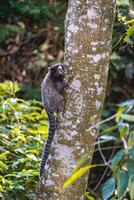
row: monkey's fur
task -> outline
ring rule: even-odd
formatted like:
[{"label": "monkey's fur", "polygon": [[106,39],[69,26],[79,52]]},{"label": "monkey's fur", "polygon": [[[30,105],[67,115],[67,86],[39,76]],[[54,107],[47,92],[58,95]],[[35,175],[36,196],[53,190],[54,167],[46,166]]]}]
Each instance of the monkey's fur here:
[{"label": "monkey's fur", "polygon": [[44,174],[44,170],[45,164],[47,160],[49,153],[49,149],[50,149],[53,138],[55,131],[55,121],[54,112],[58,112],[60,109],[61,103],[62,105],[63,98],[62,96],[64,88],[68,85],[67,84],[64,78],[65,76],[65,72],[64,67],[63,65],[59,63],[52,66],[45,77],[42,83],[41,88],[42,101],[44,105],[46,112],[48,116],[49,124],[49,130],[48,137],[46,141],[42,156],[42,158],[40,166],[40,170],[39,175],[40,179],[43,178]]}]

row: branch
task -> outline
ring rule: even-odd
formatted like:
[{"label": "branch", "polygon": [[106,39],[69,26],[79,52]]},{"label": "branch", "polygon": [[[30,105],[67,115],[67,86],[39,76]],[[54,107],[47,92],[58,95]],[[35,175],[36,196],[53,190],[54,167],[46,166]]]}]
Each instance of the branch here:
[{"label": "branch", "polygon": [[106,119],[101,121],[102,122],[97,123],[93,126],[88,129],[86,129],[87,132],[92,130],[92,129],[100,126],[100,125],[105,123],[106,122],[110,121],[115,118],[117,114],[115,114],[110,117]]}]

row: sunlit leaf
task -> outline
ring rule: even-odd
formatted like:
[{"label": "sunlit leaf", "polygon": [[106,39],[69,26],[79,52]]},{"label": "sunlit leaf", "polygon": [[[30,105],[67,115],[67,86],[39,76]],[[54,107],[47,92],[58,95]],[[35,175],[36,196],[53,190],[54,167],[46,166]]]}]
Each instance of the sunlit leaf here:
[{"label": "sunlit leaf", "polygon": [[127,121],[132,122],[134,122],[134,115],[126,114],[122,114],[122,116],[121,117]]},{"label": "sunlit leaf", "polygon": [[7,155],[10,153],[8,152],[3,152],[5,153],[1,153],[0,156],[0,160],[7,160]]},{"label": "sunlit leaf", "polygon": [[120,107],[117,112],[116,117],[116,122],[119,122],[123,113],[126,109],[126,107]]},{"label": "sunlit leaf", "polygon": [[90,192],[85,192],[85,194],[84,194],[86,198],[86,199],[91,200],[95,200],[95,198],[88,193]]},{"label": "sunlit leaf", "polygon": [[35,149],[30,149],[25,152],[28,153],[29,153],[38,155],[39,153],[39,151]]},{"label": "sunlit leaf", "polygon": [[37,159],[35,155],[33,154],[26,154],[26,156],[32,160],[37,161]]},{"label": "sunlit leaf", "polygon": [[129,6],[129,0],[116,0],[116,5],[119,6]]},{"label": "sunlit leaf", "polygon": [[47,136],[48,131],[48,127],[46,126],[41,126],[41,124],[38,128],[39,133],[42,134],[46,134]]},{"label": "sunlit leaf", "polygon": [[28,127],[27,131],[34,135],[37,135],[38,132],[37,129],[29,128]]},{"label": "sunlit leaf", "polygon": [[134,23],[134,19],[130,19],[132,20],[128,20],[127,23],[128,24]]},{"label": "sunlit leaf", "polygon": [[4,95],[2,96],[7,95],[11,96],[16,95],[14,94],[20,90],[20,89],[19,85],[16,83],[14,83],[10,81],[5,81],[4,83],[0,83],[0,95]]},{"label": "sunlit leaf", "polygon": [[120,137],[121,138],[122,138],[128,135],[129,127],[129,125],[127,124],[122,124],[124,123],[120,124],[120,128],[121,127],[119,131]]},{"label": "sunlit leaf", "polygon": [[134,35],[134,25],[133,25],[129,27],[126,33],[126,35],[124,39],[124,41],[128,43],[133,44],[133,42],[131,40],[131,36]]},{"label": "sunlit leaf", "polygon": [[3,191],[3,188],[1,184],[0,187],[0,191]]},{"label": "sunlit leaf", "polygon": [[92,167],[93,168],[100,166],[104,166],[105,165],[95,164],[94,165],[90,165],[82,168],[76,172],[72,174],[70,178],[64,183],[63,188],[65,188],[74,182],[89,171]]}]

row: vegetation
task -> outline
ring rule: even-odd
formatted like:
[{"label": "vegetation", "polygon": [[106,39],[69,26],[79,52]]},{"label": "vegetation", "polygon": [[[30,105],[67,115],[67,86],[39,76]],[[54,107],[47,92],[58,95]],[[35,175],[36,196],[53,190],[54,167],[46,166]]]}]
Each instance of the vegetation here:
[{"label": "vegetation", "polygon": [[12,200],[18,199],[18,192],[19,194],[19,199],[32,199],[37,189],[38,177],[39,163],[41,156],[41,152],[44,145],[44,140],[47,136],[47,120],[45,112],[41,103],[34,100],[28,101],[21,99],[16,97],[16,94],[20,89],[18,84],[7,81],[0,84],[0,117],[1,115],[0,124],[0,173],[1,171],[0,180],[0,195],[1,199]]},{"label": "vegetation", "polygon": [[[63,40],[64,18],[67,5],[66,1],[53,1],[33,0],[26,0],[22,1],[14,0],[2,0],[0,4],[0,46],[1,44],[0,53],[0,58],[1,56],[0,65],[1,69],[0,80],[3,81],[6,79],[18,81],[18,82],[22,83],[22,89],[26,97],[30,99],[33,98],[40,99],[39,88],[41,80],[46,72],[48,66],[57,61],[63,60],[64,53],[63,52]],[[37,88],[35,93],[33,86]]]},{"label": "vegetation", "polygon": [[[0,7],[0,65],[1,69],[0,78],[0,108],[0,173],[0,198],[4,200],[13,200],[18,199],[18,192],[20,200],[33,199],[35,195],[38,183],[38,173],[39,163],[41,156],[41,151],[44,145],[44,141],[47,136],[47,117],[42,105],[38,100],[40,99],[40,92],[39,88],[41,80],[46,72],[48,65],[58,61],[62,61],[64,56],[63,47],[63,40],[64,36],[63,25],[67,4],[66,0],[55,1],[29,0],[18,1],[16,0],[1,0]],[[93,168],[99,170],[104,169],[104,173],[99,182],[95,179],[93,185],[98,185],[93,187],[89,185],[89,191],[85,193],[86,197],[91,200],[101,198],[105,200],[109,199],[113,200],[126,198],[131,200],[134,199],[134,177],[133,173],[134,159],[134,128],[133,124],[134,120],[134,92],[133,88],[134,74],[134,69],[133,65],[134,61],[134,19],[133,2],[126,0],[117,0],[115,9],[116,17],[114,25],[113,41],[113,48],[111,56],[109,78],[105,106],[103,112],[102,119],[110,119],[101,124],[100,132],[101,136],[97,139],[95,155],[99,151],[99,156],[97,155],[94,162],[91,166],[81,166],[88,157],[81,158],[70,178],[63,187],[66,187],[71,184],[90,169]],[[21,86],[21,91],[19,85],[11,81],[18,81]],[[108,151],[111,145],[110,153],[110,157]],[[35,98],[37,100],[26,100]]]}]

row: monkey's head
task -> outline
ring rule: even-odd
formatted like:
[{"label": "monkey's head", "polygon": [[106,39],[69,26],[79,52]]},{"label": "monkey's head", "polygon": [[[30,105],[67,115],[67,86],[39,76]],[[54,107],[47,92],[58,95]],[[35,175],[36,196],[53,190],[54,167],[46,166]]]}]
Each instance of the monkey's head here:
[{"label": "monkey's head", "polygon": [[63,64],[60,63],[58,64],[53,65],[50,69],[50,76],[54,79],[55,79],[59,80],[64,78],[65,76],[65,69],[63,65]]}]

